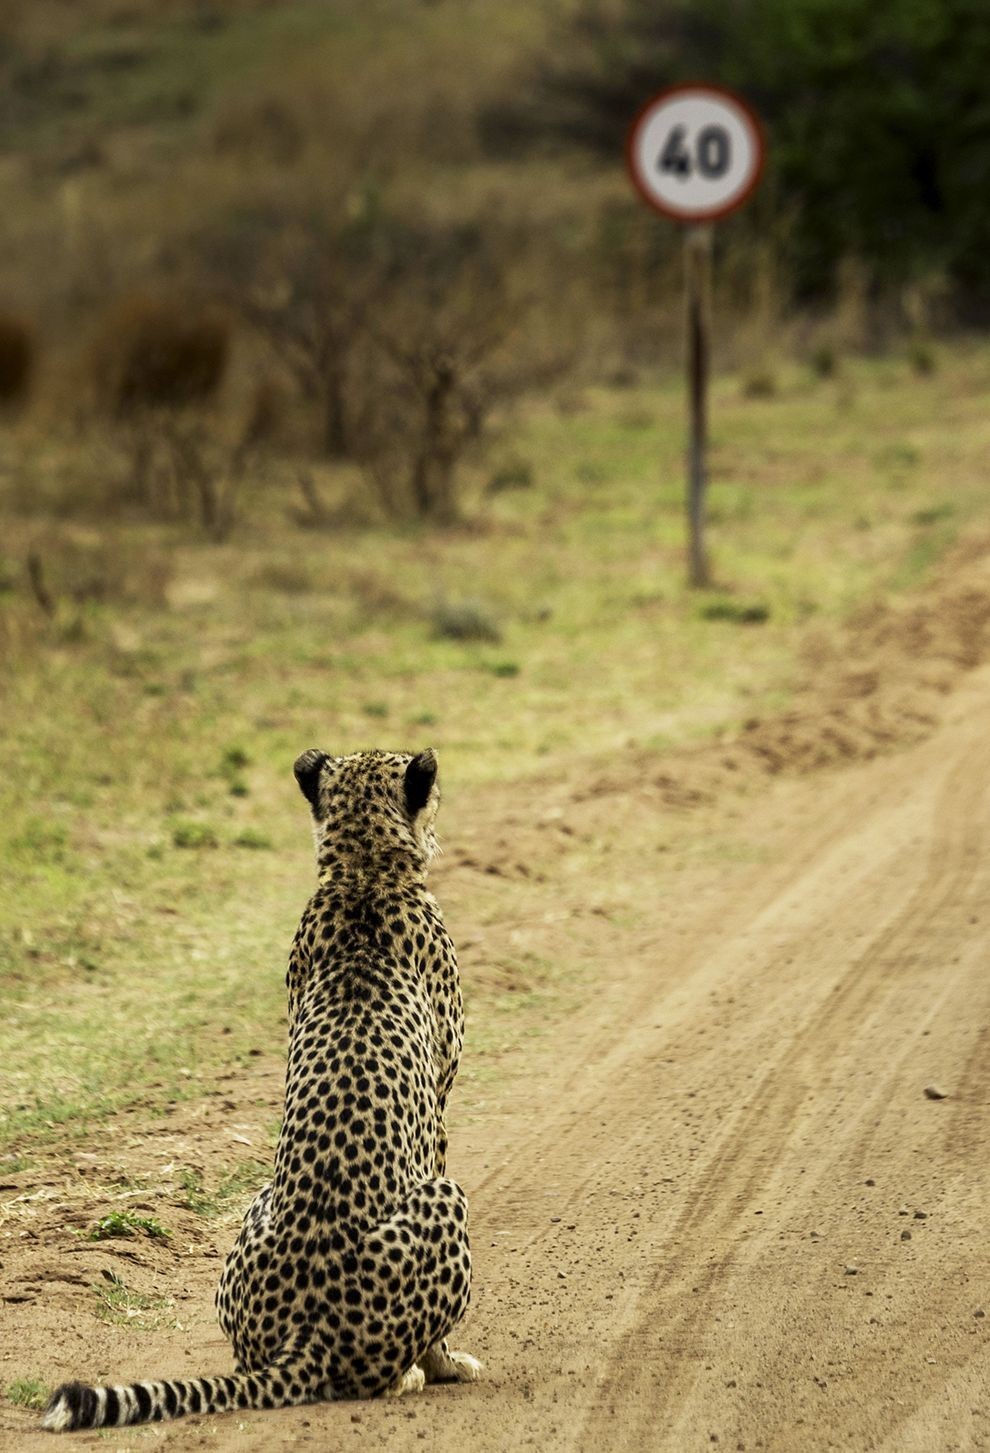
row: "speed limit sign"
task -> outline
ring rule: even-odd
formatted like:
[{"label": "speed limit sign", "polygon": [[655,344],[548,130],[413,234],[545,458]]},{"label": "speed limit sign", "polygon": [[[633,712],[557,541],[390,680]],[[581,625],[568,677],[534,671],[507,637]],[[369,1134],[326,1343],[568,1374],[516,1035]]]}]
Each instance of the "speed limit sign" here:
[{"label": "speed limit sign", "polygon": [[747,200],[759,182],[764,162],[763,135],[757,118],[742,98],[718,85],[696,84],[676,86],[653,97],[637,114],[627,135],[626,159],[631,178],[642,199],[657,212],[684,224],[684,267],[687,329],[687,371],[689,415],[687,514],[688,518],[689,579],[692,586],[705,587],[712,582],[705,542],[706,453],[708,426],[709,326],[712,222],[733,212]]},{"label": "speed limit sign", "polygon": [[629,129],[626,160],[635,186],[646,203],[666,216],[691,224],[723,218],[743,204],[754,190],[762,173],[764,154],[762,131],[754,114],[740,96],[716,86],[695,84],[674,87],[657,95],[644,106]]}]

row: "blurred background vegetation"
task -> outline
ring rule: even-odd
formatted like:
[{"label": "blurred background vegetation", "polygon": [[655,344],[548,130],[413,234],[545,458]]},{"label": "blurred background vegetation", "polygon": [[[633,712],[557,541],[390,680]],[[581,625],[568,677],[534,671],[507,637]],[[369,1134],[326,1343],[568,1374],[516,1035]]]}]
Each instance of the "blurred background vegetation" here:
[{"label": "blurred background vegetation", "polygon": [[[271,1037],[283,1003],[279,972],[310,873],[305,817],[289,768],[303,747],[438,746],[444,756],[451,836],[467,832],[465,788],[529,817],[528,782],[567,780],[583,793],[627,751],[640,763],[744,728],[791,703],[800,684],[847,659],[841,631],[852,614],[919,588],[986,507],[990,189],[989,10],[971,0],[380,0],[4,0],[0,20],[0,1047],[7,1139],[130,1102],[155,1073],[173,1097]],[[622,166],[622,136],[639,105],[666,84],[690,77],[737,86],[765,118],[770,166],[754,200],[716,229],[716,339],[709,513],[717,589],[684,588],[681,236],[636,199]],[[464,955],[474,1014],[489,982],[475,1055],[521,986],[545,1000],[567,963],[539,949],[547,833],[535,825],[517,881],[536,885],[520,931],[505,941],[507,846],[488,845],[464,914],[493,937]],[[578,868],[603,893],[619,843],[584,844]]]},{"label": "blurred background vegetation", "polygon": [[[294,492],[300,515],[317,525],[336,510],[448,522],[460,513],[464,469],[508,404],[560,380],[623,383],[644,369],[675,369],[680,355],[678,236],[639,206],[617,164],[627,123],[646,97],[675,80],[702,77],[742,89],[765,119],[770,139],[768,175],[753,205],[717,229],[721,365],[744,367],[767,388],[780,357],[801,357],[828,374],[841,354],[880,349],[905,336],[923,370],[937,330],[981,323],[990,304],[988,195],[990,16],[973,0],[898,0],[879,8],[858,0],[572,0],[486,5],[480,0],[163,0],[8,0],[0,20],[0,301],[0,398],[10,412],[35,398],[49,429],[84,443],[70,478],[20,469],[19,502],[184,520],[223,538],[258,486]],[[330,460],[351,465],[328,500],[311,466]]]}]

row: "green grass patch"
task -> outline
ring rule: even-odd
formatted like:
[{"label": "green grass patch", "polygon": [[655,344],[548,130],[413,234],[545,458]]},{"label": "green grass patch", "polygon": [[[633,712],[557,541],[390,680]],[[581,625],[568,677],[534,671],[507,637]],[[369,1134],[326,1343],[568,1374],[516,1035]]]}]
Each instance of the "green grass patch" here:
[{"label": "green grass patch", "polygon": [[917,510],[910,517],[913,524],[925,527],[938,524],[953,518],[956,512],[955,507],[951,502],[943,502],[943,503]]},{"label": "green grass patch", "polygon": [[32,1410],[41,1410],[46,1406],[50,1396],[50,1390],[46,1384],[38,1379],[25,1379],[13,1380],[6,1388],[6,1397],[12,1404]]},{"label": "green grass patch", "polygon": [[769,606],[763,602],[743,601],[733,599],[729,597],[721,597],[702,603],[698,609],[699,618],[706,621],[719,621],[745,625],[762,624],[770,619],[771,611]]},{"label": "green grass patch", "polygon": [[211,1220],[233,1209],[240,1210],[244,1202],[249,1199],[271,1179],[271,1166],[255,1161],[245,1161],[222,1173],[212,1188],[208,1188],[200,1171],[187,1168],[180,1173],[179,1181],[185,1206],[197,1214]]},{"label": "green grass patch", "polygon": [[941,510],[934,508],[919,512],[927,518],[914,521],[921,526],[921,532],[908,544],[891,576],[891,587],[897,591],[909,590],[918,586],[931,575],[939,563],[948,553],[957,540],[959,532],[953,509]]},{"label": "green grass patch", "polygon": [[112,1325],[132,1327],[141,1331],[157,1330],[166,1325],[174,1325],[174,1319],[168,1315],[174,1307],[172,1298],[141,1293],[127,1286],[117,1274],[111,1271],[104,1271],[104,1282],[93,1286],[98,1302],[97,1314],[101,1320]]},{"label": "green grass patch", "polygon": [[86,1235],[86,1240],[101,1241],[116,1238],[128,1238],[143,1234],[155,1239],[168,1239],[173,1235],[154,1218],[126,1210],[111,1212],[96,1222]]},{"label": "green grass patch", "polygon": [[182,849],[210,849],[219,847],[219,837],[215,829],[207,823],[190,820],[179,820],[171,824],[171,835],[173,846]]},{"label": "green grass patch", "polygon": [[256,828],[249,827],[242,830],[231,840],[232,846],[254,850],[272,850],[275,845],[271,836]]},{"label": "green grass patch", "polygon": [[77,1097],[69,1098],[61,1094],[35,1095],[30,1102],[3,1109],[0,1113],[0,1143],[10,1143],[24,1138],[44,1140],[68,1127],[78,1128],[107,1118],[128,1099],[124,1092],[118,1097],[105,1093],[101,1085],[91,1082],[82,1086]]},{"label": "green grass patch", "polygon": [[28,1156],[14,1156],[0,1159],[0,1178],[17,1174],[30,1168],[33,1163]]}]

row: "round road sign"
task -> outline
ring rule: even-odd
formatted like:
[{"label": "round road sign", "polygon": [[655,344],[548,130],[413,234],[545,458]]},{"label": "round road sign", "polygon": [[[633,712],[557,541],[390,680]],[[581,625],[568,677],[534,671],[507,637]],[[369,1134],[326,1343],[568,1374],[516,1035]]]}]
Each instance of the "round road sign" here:
[{"label": "round road sign", "polygon": [[707,222],[728,215],[746,201],[759,182],[764,160],[764,142],[759,122],[747,103],[733,93],[711,85],[692,84],[674,87],[655,96],[638,114],[627,136],[627,162],[634,185],[649,205],[666,216],[684,222]]}]

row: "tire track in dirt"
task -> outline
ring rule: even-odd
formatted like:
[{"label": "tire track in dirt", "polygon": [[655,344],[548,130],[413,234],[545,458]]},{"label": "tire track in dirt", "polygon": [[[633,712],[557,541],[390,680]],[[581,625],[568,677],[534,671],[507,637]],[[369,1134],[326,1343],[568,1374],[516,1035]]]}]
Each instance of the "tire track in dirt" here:
[{"label": "tire track in dirt", "polygon": [[[613,1106],[616,1076],[621,1072],[626,1083],[641,1074],[652,1089],[658,1052],[654,1037],[630,1030],[645,1019],[669,1032],[675,1005],[682,1001],[685,1012],[694,1013],[696,1006],[695,976],[706,971],[713,950],[712,935],[706,933],[668,973],[666,979],[642,970],[653,960],[658,966],[671,957],[671,943],[653,933],[623,948],[637,966],[619,989],[621,1009],[615,1017],[615,1037],[601,1033],[602,997],[581,1015],[589,1024],[568,1026],[568,1049],[584,1029],[589,1041],[586,1056],[569,1054],[557,1062],[552,1094],[544,1101],[538,1140],[558,1146],[562,1162],[583,1147],[590,1115],[597,1110],[610,1113],[609,1140],[619,1134],[629,1147],[656,1129],[635,1116],[623,1126],[614,1124]],[[750,931],[767,912],[777,913],[783,900],[806,897],[807,872],[849,840],[849,807],[842,801],[825,807],[784,861],[758,867],[746,874],[721,907],[716,939],[730,941]],[[473,1183],[473,1195],[479,1199],[492,1192],[499,1206],[514,1199],[523,1203],[531,1192],[533,1168],[525,1157],[526,1146],[513,1142],[511,1160],[494,1166]],[[803,930],[789,932],[769,957],[760,959],[759,970],[764,975],[785,970],[800,952]],[[599,1173],[593,1164],[587,1175],[570,1185],[570,1198],[578,1197]],[[856,890],[867,904],[874,896],[874,886],[866,871]]]},{"label": "tire track in dirt", "polygon": [[[664,1107],[656,1095],[656,1067],[659,1053],[654,1036],[628,1032],[592,1066],[584,1064],[571,1075],[559,1098],[561,1103],[540,1124],[539,1145],[553,1144],[557,1160],[566,1165],[585,1150],[591,1116],[604,1116],[610,1155],[627,1157],[645,1144],[654,1143],[658,1128],[653,1120],[637,1115],[622,1122],[615,1114],[616,1086],[620,1077],[627,1097]],[[852,966],[781,1062],[763,1078],[733,1137],[716,1156],[707,1175],[695,1191],[703,1201],[708,1183],[717,1181],[733,1151],[734,1141],[743,1137],[748,1126],[773,1114],[784,1122],[789,1117],[775,1105],[782,1092],[778,1078],[801,1059],[806,1046],[846,1009],[846,1017],[856,1014],[874,990],[857,970],[879,954],[895,952],[898,938],[911,935],[916,919],[924,916],[935,883],[950,883],[952,868],[943,862],[932,870],[932,878],[917,889],[911,904],[894,926],[888,928],[873,949]],[[476,1199],[493,1190],[492,1208],[504,1210],[513,1205],[525,1206],[531,1197],[535,1168],[521,1147],[516,1147],[511,1166],[494,1168],[474,1185]],[[817,841],[819,851],[802,853],[799,865],[793,864],[749,918],[758,919],[767,906],[796,895],[803,898],[800,886],[808,864],[832,849],[849,833],[848,815],[843,813],[843,825],[833,827]],[[634,1013],[664,1021],[655,1028],[671,1033],[671,1007],[666,994],[649,981],[631,1001]],[[769,981],[786,972],[800,951],[804,928],[786,935],[774,953],[759,961],[759,973]],[[678,991],[695,1010],[698,991],[691,981],[693,973],[704,969],[705,947],[678,973]],[[587,1173],[576,1180],[569,1178],[567,1199],[560,1203],[565,1209],[603,1175],[602,1166],[593,1160]],[[865,908],[876,892],[872,879],[866,878],[857,887]],[[832,955],[837,965],[845,950],[838,946]],[[528,1240],[535,1241],[546,1232],[537,1229]],[[681,1229],[694,1229],[690,1217]],[[732,938],[730,925],[719,930]],[[933,849],[933,858],[940,859],[940,851]]]},{"label": "tire track in dirt", "polygon": [[946,1143],[947,1149],[955,1159],[961,1160],[971,1153],[985,1153],[988,1134],[985,1106],[990,1097],[990,1022],[977,1035],[958,1082],[957,1093],[960,1103],[960,1110],[954,1118]]},{"label": "tire track in dirt", "polygon": [[951,905],[963,903],[979,866],[978,848],[985,825],[982,815],[974,813],[973,757],[970,743],[950,772],[940,797],[927,872],[905,908],[849,966],[841,980],[795,1034],[781,1057],[766,1073],[747,1107],[736,1117],[702,1173],[690,1184],[688,1206],[672,1227],[667,1241],[670,1247],[726,1242],[726,1248],[702,1269],[676,1255],[663,1261],[651,1281],[639,1292],[631,1320],[612,1353],[600,1383],[594,1411],[577,1434],[572,1447],[618,1446],[614,1416],[605,1410],[615,1405],[618,1384],[627,1410],[639,1410],[622,1421],[622,1446],[653,1446],[697,1371],[686,1358],[663,1370],[644,1358],[661,1300],[682,1308],[665,1329],[665,1342],[675,1347],[695,1344],[714,1289],[733,1270],[739,1249],[738,1229],[755,1196],[765,1185],[768,1167],[781,1158],[811,1084],[822,1086],[839,1049],[853,1038],[881,984],[898,960],[910,962],[933,929],[938,932]]}]

